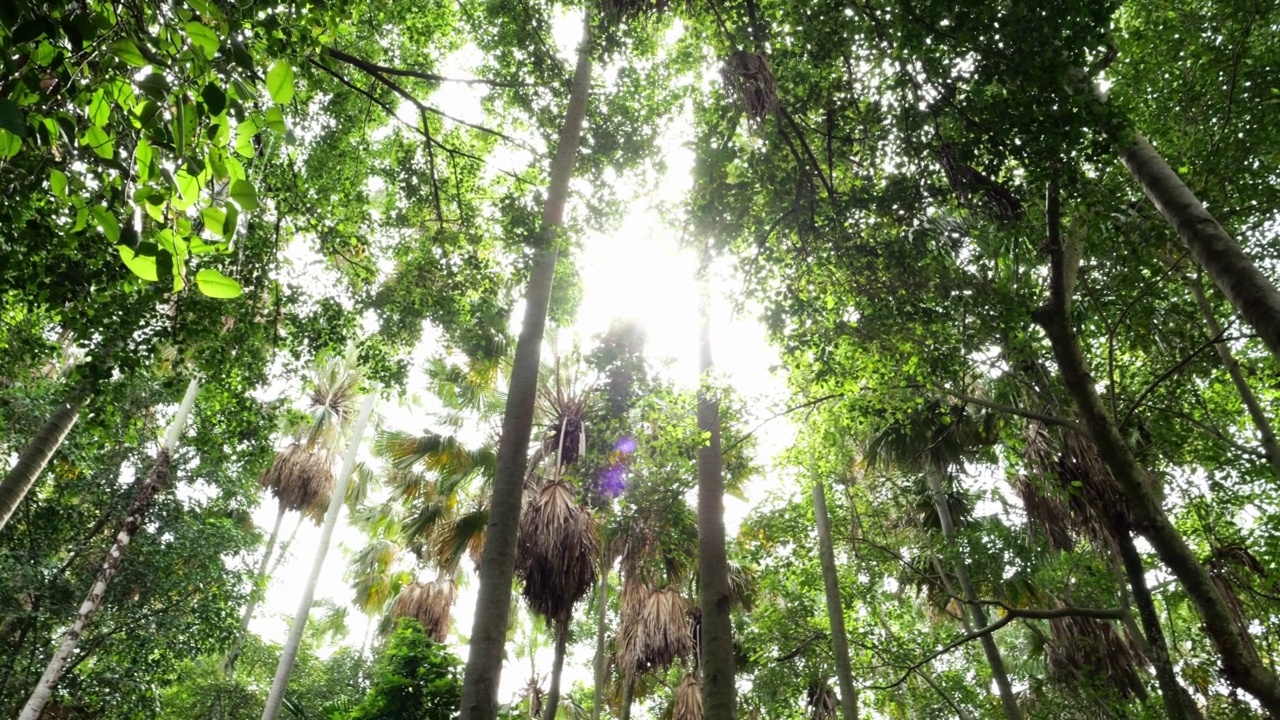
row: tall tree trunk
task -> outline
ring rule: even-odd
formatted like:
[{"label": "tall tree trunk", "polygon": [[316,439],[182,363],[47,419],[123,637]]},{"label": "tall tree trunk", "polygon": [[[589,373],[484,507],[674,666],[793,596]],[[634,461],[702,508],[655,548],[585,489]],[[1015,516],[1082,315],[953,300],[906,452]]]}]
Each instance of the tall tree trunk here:
[{"label": "tall tree trunk", "polygon": [[555,623],[554,656],[549,689],[543,715],[543,720],[554,720],[560,703],[560,686],[564,661],[566,652],[568,629],[568,621]]},{"label": "tall tree trunk", "polygon": [[595,684],[593,698],[592,720],[600,720],[602,710],[604,702],[604,686],[606,682],[606,649],[607,615],[609,588],[609,565],[606,561],[608,550],[602,542],[599,577],[596,648],[594,667]]},{"label": "tall tree trunk", "polygon": [[262,720],[276,720],[279,714],[288,682],[300,645],[314,597],[316,588],[339,516],[343,507],[349,481],[355,466],[361,441],[374,406],[376,396],[370,392],[365,398],[352,431],[347,450],[340,471],[333,487],[312,566],[285,643],[262,715]]},{"label": "tall tree trunk", "polygon": [[1128,528],[1117,528],[1115,534],[1121,560],[1143,628],[1146,641],[1146,653],[1153,665],[1168,720],[1203,720],[1198,708],[1185,693],[1178,681],[1172,664],[1163,632],[1149,587],[1146,582],[1145,568]]},{"label": "tall tree trunk", "polygon": [[[942,483],[943,472],[939,467],[926,469],[925,474],[931,496],[936,508],[946,544],[956,558],[954,570],[961,589],[966,613],[975,627],[982,628],[988,625],[986,613],[980,605],[965,562],[959,553],[956,531]],[[1021,720],[1022,716],[1016,702],[1004,662],[992,633],[986,633],[979,639],[998,689],[1003,711],[1007,720]]]},{"label": "tall tree trunk", "polygon": [[156,497],[168,483],[171,458],[193,406],[199,387],[198,381],[193,379],[189,383],[185,394],[147,478],[141,486],[92,586],[79,607],[71,627],[65,635],[24,707],[18,716],[18,720],[38,720],[67,668],[83,634],[93,616],[100,607],[108,588],[122,561],[125,552],[140,527]]},{"label": "tall tree trunk", "polygon": [[819,480],[814,484],[813,494],[816,525],[823,574],[827,608],[840,690],[840,703],[844,720],[857,720],[857,698],[853,683],[852,670],[834,550],[823,482]]},{"label": "tall tree trunk", "polygon": [[704,717],[719,720],[733,720],[736,715],[736,695],[731,610],[724,518],[724,495],[723,464],[718,403],[710,384],[713,367],[710,328],[711,300],[709,282],[709,248],[704,248],[700,298],[700,380],[698,393],[697,420],[700,431],[709,437],[707,444],[699,449],[697,458],[698,478],[699,594],[702,621],[700,647]]},{"label": "tall tree trunk", "polygon": [[1210,213],[1148,141],[1140,135],[1135,135],[1130,144],[1120,152],[1121,160],[1159,211],[1176,231],[1184,244],[1218,287],[1276,357],[1280,358],[1280,293]]},{"label": "tall tree trunk", "polygon": [[13,514],[49,461],[56,452],[76,422],[83,402],[82,398],[74,398],[60,404],[20,454],[16,464],[9,470],[0,486],[0,531],[4,528]]},{"label": "tall tree trunk", "polygon": [[[1237,391],[1258,433],[1266,458],[1278,480],[1280,480],[1280,445],[1268,416],[1259,403],[1232,352],[1227,342],[1214,342],[1215,348]],[[1210,338],[1221,338],[1223,330],[1217,320],[1212,307],[1206,297],[1199,279],[1188,277],[1186,283],[1200,310]]]},{"label": "tall tree trunk", "polygon": [[517,343],[500,438],[474,618],[460,710],[462,720],[494,720],[498,712],[498,689],[501,675],[515,561],[517,535],[528,447],[531,435],[542,344],[570,181],[574,170],[590,88],[591,65],[590,15],[587,11],[568,105],[550,174],[550,181],[533,265],[525,296],[526,308],[520,335]]},{"label": "tall tree trunk", "polygon": [[284,503],[278,503],[278,512],[271,532],[269,536],[261,559],[254,575],[254,587],[242,615],[239,631],[231,648],[223,660],[221,668],[222,673],[228,677],[232,675],[235,663],[242,649],[246,639],[249,625],[259,604],[264,597],[269,565],[286,510]]},{"label": "tall tree trunk", "polygon": [[1033,318],[1044,330],[1049,340],[1065,386],[1101,456],[1123,491],[1134,528],[1151,544],[1162,561],[1179,581],[1202,619],[1204,628],[1222,660],[1223,678],[1252,694],[1269,713],[1280,717],[1280,680],[1246,645],[1233,616],[1206,569],[1164,511],[1151,479],[1137,461],[1107,413],[1097,392],[1070,320],[1066,262],[1063,251],[1059,202],[1056,188],[1051,183],[1046,204],[1047,245],[1051,260],[1049,300],[1033,313]]}]

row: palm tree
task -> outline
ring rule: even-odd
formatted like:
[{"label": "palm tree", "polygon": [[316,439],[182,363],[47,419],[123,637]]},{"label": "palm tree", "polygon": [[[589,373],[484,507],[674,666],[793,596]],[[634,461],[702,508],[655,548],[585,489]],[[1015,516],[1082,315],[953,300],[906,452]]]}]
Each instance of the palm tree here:
[{"label": "palm tree", "polygon": [[563,216],[587,107],[591,72],[591,14],[587,11],[567,108],[550,173],[550,181],[532,268],[525,297],[526,309],[515,353],[501,435],[475,615],[465,676],[461,710],[462,720],[494,720],[498,711],[497,696],[516,558],[517,537],[528,446],[532,434],[541,348],[558,255],[557,235],[563,225]]},{"label": "palm tree", "polygon": [[[367,394],[354,424],[343,464],[331,493],[313,563],[289,632],[262,715],[262,720],[275,720],[280,712],[284,694],[303,635],[317,584],[338,518],[345,500],[348,482],[355,469],[360,443],[373,408],[375,395]],[[350,401],[338,402],[339,398],[350,397],[361,381],[359,372],[351,362],[353,356],[349,355],[345,361],[334,359],[324,365],[318,382],[313,385],[312,425],[307,437],[309,442],[336,442],[349,418]],[[320,405],[313,401],[318,398],[324,399]]]},{"label": "palm tree", "polygon": [[853,683],[852,670],[836,563],[823,482],[819,480],[814,484],[813,495],[816,527],[823,573],[827,607],[840,690],[840,708],[845,720],[857,720],[857,701]]},{"label": "palm tree", "polygon": [[19,720],[38,720],[62,676],[89,622],[98,609],[131,541],[141,526],[156,496],[169,484],[171,459],[194,404],[199,387],[199,381],[193,378],[188,384],[185,395],[169,428],[164,442],[146,479],[140,487],[121,527],[94,582],[77,612],[72,624],[19,715]]},{"label": "palm tree", "polygon": [[350,352],[347,357],[329,357],[320,364],[309,391],[307,412],[311,422],[294,431],[294,439],[287,447],[277,452],[272,463],[258,481],[277,499],[277,514],[256,572],[254,589],[243,611],[238,633],[221,666],[224,674],[230,675],[243,647],[250,623],[264,595],[269,577],[268,567],[285,514],[294,511],[318,524],[323,520],[335,482],[333,471],[333,447],[344,423],[352,412],[360,377],[349,369],[356,360]]},{"label": "palm tree", "polygon": [[14,512],[77,421],[84,399],[73,395],[72,399],[61,402],[20,454],[17,461],[0,482],[0,531],[4,528]]}]

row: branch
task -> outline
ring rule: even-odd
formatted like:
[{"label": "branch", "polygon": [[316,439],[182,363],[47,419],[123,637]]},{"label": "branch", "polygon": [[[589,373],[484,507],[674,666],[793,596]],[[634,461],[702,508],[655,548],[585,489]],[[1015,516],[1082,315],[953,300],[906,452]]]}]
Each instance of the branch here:
[{"label": "branch", "polygon": [[945,389],[940,389],[944,394],[959,401],[976,405],[1000,412],[1039,421],[1047,425],[1061,427],[1084,437],[1089,437],[1086,429],[1077,423],[1069,419],[1028,410],[950,391]]},{"label": "branch", "polygon": [[1047,609],[1023,609],[1004,606],[1007,612],[1004,616],[984,627],[962,635],[951,642],[908,667],[906,672],[896,681],[890,684],[881,686],[869,686],[868,689],[881,690],[891,689],[901,684],[914,672],[941,656],[967,643],[995,632],[1018,619],[1028,619],[1047,620],[1068,617],[1079,617],[1103,620],[1122,620],[1124,611],[1117,609],[1080,608],[1070,607]]},{"label": "branch", "polygon": [[794,649],[783,655],[778,656],[774,662],[777,663],[782,663],[793,659],[802,653],[809,646],[826,636],[826,632],[816,631],[809,637],[802,642]]},{"label": "branch", "polygon": [[1164,382],[1179,372],[1205,350],[1222,341],[1222,337],[1225,332],[1225,328],[1221,328],[1215,336],[1207,340],[1177,363],[1156,377],[1142,392],[1129,408],[1119,423],[1118,427],[1122,428],[1126,426],[1134,413],[1138,409],[1148,396]]},{"label": "branch", "polygon": [[785,107],[779,106],[779,112],[796,134],[805,153],[824,187],[830,200],[835,200],[836,194],[831,182],[822,171],[821,163],[815,155],[804,136],[803,130]]},{"label": "branch", "polygon": [[535,83],[526,83],[511,81],[501,81],[478,78],[452,78],[424,71],[405,69],[382,65],[370,62],[333,48],[328,48],[324,52],[331,57],[348,64],[368,66],[383,74],[391,76],[412,77],[432,82],[445,82],[469,85],[482,85],[492,87],[512,89],[534,87]]},{"label": "branch", "polygon": [[814,406],[826,401],[843,397],[844,393],[836,393],[827,395],[790,407],[771,416],[760,422],[749,431],[742,437],[731,443],[722,450],[722,455],[744,442],[765,425],[774,420],[796,411]]}]

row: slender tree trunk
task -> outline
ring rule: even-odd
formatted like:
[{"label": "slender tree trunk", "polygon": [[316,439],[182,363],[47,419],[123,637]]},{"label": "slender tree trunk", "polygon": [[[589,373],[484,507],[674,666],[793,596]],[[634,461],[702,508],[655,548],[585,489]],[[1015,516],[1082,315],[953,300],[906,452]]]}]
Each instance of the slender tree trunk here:
[{"label": "slender tree trunk", "polygon": [[171,458],[194,403],[200,385],[194,378],[189,383],[184,397],[146,480],[141,486],[91,588],[79,608],[70,629],[66,633],[27,702],[18,716],[18,720],[38,720],[67,668],[83,634],[93,616],[101,605],[107,590],[122,561],[125,552],[144,520],[157,495],[168,483]]},{"label": "slender tree trunk", "polygon": [[634,691],[635,683],[634,679],[623,677],[623,693],[620,712],[620,720],[630,720],[634,698]]},{"label": "slender tree trunk", "polygon": [[[935,504],[946,543],[949,549],[956,557],[954,570],[961,589],[966,613],[974,626],[980,628],[988,626],[987,615],[981,606],[964,561],[959,554],[957,535],[942,481],[942,471],[937,468],[928,468],[925,473],[930,493]],[[991,633],[986,633],[979,639],[998,689],[1003,711],[1007,720],[1022,720],[1003,659]]]},{"label": "slender tree trunk", "polygon": [[285,643],[262,715],[262,720],[276,720],[279,714],[290,675],[297,655],[313,601],[316,588],[339,516],[343,507],[349,481],[355,466],[361,441],[374,406],[376,396],[371,393],[365,398],[352,431],[348,447],[340,471],[333,487],[312,566]]},{"label": "slender tree trunk", "polygon": [[709,384],[713,365],[711,349],[710,321],[709,248],[704,250],[700,299],[700,381],[698,394],[697,419],[699,429],[709,437],[708,444],[698,450],[697,463],[698,472],[699,586],[701,617],[701,647],[702,693],[704,716],[718,720],[733,720],[736,715],[736,695],[731,612],[724,519],[724,491],[722,450],[718,403]]},{"label": "slender tree trunk", "polygon": [[1145,568],[1128,529],[1118,527],[1115,534],[1122,563],[1144,631],[1146,642],[1146,653],[1153,665],[1168,720],[1203,720],[1197,706],[1185,696],[1185,692],[1177,680],[1151,593],[1146,581]]},{"label": "slender tree trunk", "polygon": [[83,400],[76,398],[60,404],[34,437],[22,451],[15,465],[9,470],[0,486],[0,531],[4,528],[15,511],[77,421]]},{"label": "slender tree trunk", "polygon": [[606,680],[606,649],[607,615],[609,588],[609,565],[606,561],[609,552],[602,542],[601,561],[599,577],[596,648],[594,668],[595,683],[593,701],[592,720],[600,720],[602,710],[604,703],[604,687]]},{"label": "slender tree trunk", "polygon": [[827,608],[840,690],[840,703],[844,720],[857,720],[857,697],[853,682],[851,662],[839,584],[829,517],[825,500],[824,483],[820,480],[814,484],[813,492],[816,526],[823,574]]},{"label": "slender tree trunk", "polygon": [[1245,320],[1256,332],[1273,354],[1280,359],[1280,293],[1276,288],[1202,204],[1181,179],[1144,137],[1135,134],[1130,144],[1120,152],[1121,160],[1152,202],[1173,228],[1197,261]]},{"label": "slender tree trunk", "polygon": [[[1215,348],[1237,391],[1259,435],[1264,452],[1274,474],[1280,480],[1280,445],[1268,416],[1259,403],[1232,352],[1227,342],[1215,342]],[[1212,307],[1208,301],[1198,278],[1186,278],[1186,283],[1200,310],[1208,332],[1211,338],[1220,338],[1224,332],[1217,320]]]},{"label": "slender tree trunk", "polygon": [[280,545],[280,549],[275,558],[267,574],[268,577],[274,577],[281,566],[289,556],[290,549],[302,525],[306,518],[302,513],[298,513],[298,517],[288,538]]},{"label": "slender tree trunk", "polygon": [[284,503],[278,503],[278,512],[271,532],[269,536],[261,559],[254,575],[254,588],[243,612],[238,633],[232,647],[224,658],[221,669],[224,675],[231,677],[235,663],[244,645],[248,631],[248,627],[260,602],[265,594],[265,586],[268,576],[269,565],[286,510]]},{"label": "slender tree trunk", "polygon": [[1135,530],[1148,540],[1170,572],[1178,579],[1202,619],[1204,628],[1222,660],[1223,678],[1252,694],[1269,713],[1280,717],[1280,679],[1248,649],[1233,616],[1206,569],[1164,511],[1151,479],[1138,463],[1106,411],[1096,389],[1069,318],[1069,300],[1066,289],[1060,215],[1056,189],[1051,184],[1046,205],[1047,245],[1051,259],[1049,301],[1032,314],[1048,337],[1064,383],[1099,453],[1123,491]]},{"label": "slender tree trunk", "polygon": [[531,436],[541,350],[569,186],[577,156],[590,87],[591,63],[590,12],[586,16],[568,105],[550,175],[550,180],[534,262],[525,297],[526,309],[514,359],[500,439],[474,619],[460,711],[462,720],[493,720],[498,716],[498,693],[509,614],[518,527],[528,447]]},{"label": "slender tree trunk", "polygon": [[546,703],[543,714],[543,720],[554,720],[560,703],[560,686],[564,661],[566,652],[568,629],[568,621],[556,623],[555,631],[554,657],[549,689]]}]

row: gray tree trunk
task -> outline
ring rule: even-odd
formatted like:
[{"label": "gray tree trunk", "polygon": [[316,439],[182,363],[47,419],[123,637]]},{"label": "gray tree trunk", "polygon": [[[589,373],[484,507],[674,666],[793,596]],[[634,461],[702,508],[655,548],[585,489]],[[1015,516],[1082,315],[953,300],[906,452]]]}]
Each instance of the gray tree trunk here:
[{"label": "gray tree trunk", "polygon": [[94,582],[78,609],[72,625],[63,638],[27,702],[18,716],[18,720],[38,720],[57,686],[91,619],[101,605],[107,590],[122,561],[123,556],[159,492],[168,484],[170,461],[195,400],[200,383],[194,379],[189,382],[185,395],[147,478],[141,486]]},{"label": "gray tree trunk", "polygon": [[709,385],[713,365],[711,348],[710,317],[711,307],[707,257],[704,256],[701,281],[700,336],[700,381],[698,394],[697,419],[699,429],[710,437],[707,445],[698,450],[697,461],[698,474],[699,588],[701,616],[701,649],[702,693],[704,717],[719,720],[733,720],[736,715],[736,689],[727,554],[725,541],[723,464],[718,404]]},{"label": "gray tree trunk", "polygon": [[560,704],[560,686],[564,661],[566,652],[568,629],[567,621],[563,623],[557,623],[554,629],[555,636],[554,645],[554,657],[549,689],[543,715],[543,720],[554,720]]},{"label": "gray tree trunk", "polygon": [[529,441],[531,437],[541,350],[558,252],[563,216],[580,141],[590,88],[591,64],[590,18],[587,12],[569,100],[550,174],[550,180],[534,262],[525,296],[526,309],[514,359],[500,438],[488,523],[480,571],[480,579],[466,667],[460,713],[462,720],[495,720],[498,712],[498,694],[509,615],[518,526]]},{"label": "gray tree trunk", "polygon": [[[975,627],[981,628],[988,626],[988,620],[985,612],[980,605],[965,563],[959,554],[955,527],[942,483],[942,470],[930,467],[925,473],[930,493],[934,502],[947,546],[956,557],[954,570],[961,589],[966,613]],[[992,634],[988,632],[979,639],[997,687],[1006,720],[1021,720],[1021,713],[1017,705],[1003,660]]]},{"label": "gray tree trunk", "polygon": [[76,422],[83,402],[77,398],[60,404],[34,437],[22,451],[15,465],[9,470],[0,486],[0,531],[6,526],[13,513],[20,504]]},{"label": "gray tree trunk", "polygon": [[853,682],[851,662],[839,584],[829,517],[825,500],[824,483],[820,480],[814,484],[813,492],[816,526],[823,574],[827,608],[832,636],[832,645],[835,657],[837,674],[840,687],[840,703],[844,720],[857,720],[857,697]]},{"label": "gray tree trunk", "polygon": [[230,677],[234,670],[234,665],[244,645],[248,631],[248,627],[265,593],[265,584],[268,577],[269,563],[271,559],[286,510],[285,506],[280,502],[272,531],[269,536],[261,559],[254,575],[255,586],[243,612],[238,633],[232,647],[224,658],[221,668],[224,675]]},{"label": "gray tree trunk", "polygon": [[1199,264],[1276,357],[1280,358],[1280,293],[1210,213],[1148,141],[1140,135],[1135,135],[1130,144],[1120,152],[1121,160],[1159,211],[1173,228]]},{"label": "gray tree trunk", "polygon": [[344,504],[348,484],[355,466],[361,441],[376,399],[375,395],[369,394],[365,398],[354,426],[344,460],[330,496],[323,526],[311,569],[285,643],[262,715],[262,720],[276,720],[280,712],[288,682],[300,645],[313,601],[316,588],[340,513]]},{"label": "gray tree trunk", "polygon": [[1070,300],[1065,281],[1065,261],[1061,238],[1061,223],[1056,191],[1051,186],[1046,204],[1047,244],[1051,260],[1049,301],[1033,313],[1033,318],[1044,330],[1050,342],[1063,381],[1099,453],[1124,493],[1134,530],[1148,540],[1164,564],[1178,580],[1203,621],[1203,626],[1221,659],[1224,679],[1246,690],[1271,714],[1280,717],[1280,678],[1262,663],[1244,642],[1238,625],[1207,570],[1163,509],[1153,482],[1137,461],[1103,406],[1069,318]]}]

